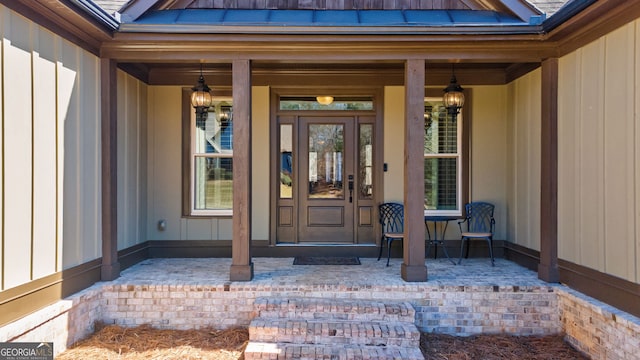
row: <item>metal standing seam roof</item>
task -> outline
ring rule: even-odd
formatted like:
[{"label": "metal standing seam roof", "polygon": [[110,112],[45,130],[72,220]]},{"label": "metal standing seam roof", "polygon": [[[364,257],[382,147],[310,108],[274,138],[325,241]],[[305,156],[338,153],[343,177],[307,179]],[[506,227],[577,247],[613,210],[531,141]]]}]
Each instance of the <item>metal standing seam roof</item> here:
[{"label": "metal standing seam roof", "polygon": [[527,26],[539,24],[540,19],[533,17],[530,22],[524,22],[518,18],[493,11],[465,10],[288,10],[266,9],[181,9],[171,10],[151,11],[131,23],[138,25],[185,25],[234,26],[277,26],[282,27],[291,26],[314,27],[377,27],[382,26],[405,27],[445,27],[468,26]]}]

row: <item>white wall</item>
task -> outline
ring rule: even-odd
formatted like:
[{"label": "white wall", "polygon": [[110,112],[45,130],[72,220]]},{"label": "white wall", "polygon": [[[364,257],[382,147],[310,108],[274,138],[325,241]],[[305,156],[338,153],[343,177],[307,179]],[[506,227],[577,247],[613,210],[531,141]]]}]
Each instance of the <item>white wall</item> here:
[{"label": "white wall", "polygon": [[0,110],[2,114],[2,184],[4,197],[0,196],[3,234],[0,250],[0,290],[8,289],[100,257],[101,210],[100,205],[101,184],[100,171],[100,118],[99,65],[98,58],[0,5],[0,29],[2,52],[0,63],[2,78]]},{"label": "white wall", "polygon": [[637,60],[640,53],[640,21],[635,21],[561,58],[559,64],[559,145],[558,224],[559,258],[634,282],[640,281],[640,165],[640,128],[637,115],[640,102],[640,94],[637,90],[640,79],[640,64]]},{"label": "white wall", "polygon": [[508,102],[507,107],[509,121],[507,123],[507,171],[508,175],[507,190],[508,195],[507,216],[508,222],[507,239],[519,245],[535,250],[540,250],[540,200],[541,106],[541,70],[537,69],[507,85]]}]

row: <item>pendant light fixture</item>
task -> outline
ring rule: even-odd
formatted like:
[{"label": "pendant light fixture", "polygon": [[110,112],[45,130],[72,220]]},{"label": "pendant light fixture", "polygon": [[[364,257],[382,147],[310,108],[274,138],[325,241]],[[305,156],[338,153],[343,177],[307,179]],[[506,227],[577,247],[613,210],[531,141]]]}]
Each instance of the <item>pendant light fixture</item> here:
[{"label": "pendant light fixture", "polygon": [[202,129],[204,129],[207,117],[208,108],[212,105],[213,101],[212,95],[210,89],[205,82],[202,71],[202,64],[200,64],[200,75],[197,84],[192,88],[191,101],[191,105],[195,108],[196,114],[196,126]]},{"label": "pendant light fixture", "polygon": [[444,89],[443,102],[447,110],[448,114],[452,115],[454,122],[457,115],[460,111],[464,104],[465,99],[462,87],[458,83],[454,71],[453,64],[452,67],[452,75],[450,80],[450,84]]}]

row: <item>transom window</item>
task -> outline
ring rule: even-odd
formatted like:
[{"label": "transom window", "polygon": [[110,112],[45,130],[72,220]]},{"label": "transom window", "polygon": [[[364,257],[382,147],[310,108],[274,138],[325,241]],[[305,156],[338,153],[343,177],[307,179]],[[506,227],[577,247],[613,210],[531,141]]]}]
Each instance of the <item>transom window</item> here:
[{"label": "transom window", "polygon": [[425,215],[445,215],[458,216],[462,214],[462,137],[463,120],[462,113],[457,116],[455,120],[453,116],[449,115],[442,101],[441,97],[425,99],[424,108],[424,172],[425,190],[424,203]]}]

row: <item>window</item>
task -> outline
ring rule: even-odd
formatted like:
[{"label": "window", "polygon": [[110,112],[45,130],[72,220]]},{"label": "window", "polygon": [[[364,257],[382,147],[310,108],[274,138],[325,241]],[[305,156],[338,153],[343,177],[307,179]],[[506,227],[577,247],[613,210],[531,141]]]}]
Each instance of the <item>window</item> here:
[{"label": "window", "polygon": [[214,104],[208,110],[203,118],[196,118],[194,109],[189,106],[188,125],[188,129],[182,130],[187,133],[188,143],[182,147],[189,155],[183,157],[189,163],[188,179],[183,176],[183,183],[188,182],[188,189],[183,189],[183,195],[188,195],[188,201],[184,201],[184,216],[232,216],[233,202],[233,115],[232,99],[228,98],[214,98]]},{"label": "window", "polygon": [[424,173],[425,189],[424,204],[425,214],[458,216],[462,215],[463,201],[466,202],[466,194],[463,178],[467,172],[462,166],[468,162],[463,157],[465,147],[463,143],[463,124],[464,118],[462,112],[455,118],[448,114],[441,97],[427,97],[424,104],[425,131],[424,136]]}]

